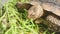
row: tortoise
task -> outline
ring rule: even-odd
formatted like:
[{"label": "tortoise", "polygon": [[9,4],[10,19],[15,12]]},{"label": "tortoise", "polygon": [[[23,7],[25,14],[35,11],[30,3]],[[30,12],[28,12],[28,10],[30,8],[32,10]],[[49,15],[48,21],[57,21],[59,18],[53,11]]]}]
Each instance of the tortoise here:
[{"label": "tortoise", "polygon": [[[17,6],[17,9],[19,7],[19,9],[24,6],[26,9],[28,9],[28,18],[31,18],[36,21],[36,18],[38,20],[38,18],[42,17],[41,18],[43,18],[46,19],[47,21],[50,21],[51,23],[48,23],[49,25],[51,25],[49,28],[51,30],[55,31],[55,32],[60,32],[60,0],[30,0],[29,3],[17,3],[16,7]],[[22,6],[22,5],[24,5]],[[20,6],[19,6],[20,5]],[[29,6],[29,7],[28,7]],[[51,29],[50,28],[51,28]]]},{"label": "tortoise", "polygon": [[[34,5],[34,2],[37,2],[39,4],[40,3],[40,5],[43,8],[43,10],[46,10],[46,13],[44,11],[43,12],[44,15],[39,16],[41,17],[45,15],[45,17],[44,17],[45,19],[53,23],[49,23],[50,26],[49,28],[50,30],[58,32],[59,31],[60,32],[60,0],[33,0],[31,2],[32,5]],[[28,10],[28,14],[30,13],[31,11]],[[37,6],[37,4],[36,3],[35,4]],[[40,13],[43,11],[40,11]],[[35,15],[36,17],[37,15]],[[30,17],[29,15],[28,15]],[[49,13],[48,13],[49,12]],[[37,14],[37,13],[36,13]],[[30,15],[31,15],[31,14]],[[39,17],[38,18],[39,18]]]}]

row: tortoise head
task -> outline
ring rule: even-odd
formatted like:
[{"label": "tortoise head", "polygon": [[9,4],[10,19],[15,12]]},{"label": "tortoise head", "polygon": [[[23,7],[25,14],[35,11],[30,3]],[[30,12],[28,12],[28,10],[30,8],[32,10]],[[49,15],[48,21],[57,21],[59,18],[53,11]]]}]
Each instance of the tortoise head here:
[{"label": "tortoise head", "polygon": [[36,19],[42,16],[43,14],[43,10],[39,3],[35,1],[33,1],[29,3],[24,3],[18,2],[16,5],[17,8],[23,10],[21,9],[25,9],[24,8],[28,10],[28,18],[30,19],[31,18],[35,20]]},{"label": "tortoise head", "polygon": [[28,11],[28,16],[29,20],[31,18],[34,20],[41,17],[42,15],[43,17],[43,10],[41,6],[39,5],[37,6],[32,6]]}]

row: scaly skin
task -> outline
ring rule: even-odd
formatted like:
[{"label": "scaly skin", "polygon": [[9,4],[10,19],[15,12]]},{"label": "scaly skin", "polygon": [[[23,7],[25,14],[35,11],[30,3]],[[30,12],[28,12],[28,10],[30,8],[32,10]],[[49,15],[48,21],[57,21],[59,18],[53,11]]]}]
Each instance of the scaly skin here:
[{"label": "scaly skin", "polygon": [[34,20],[41,17],[42,15],[43,17],[43,10],[39,3],[37,2],[32,1],[31,4],[33,5],[28,11],[28,18],[32,18]]},{"label": "scaly skin", "polygon": [[48,29],[52,31],[59,32],[60,32],[60,17],[56,15],[52,14],[51,14],[49,15],[45,18],[45,19],[51,23],[49,23],[50,27]]}]

